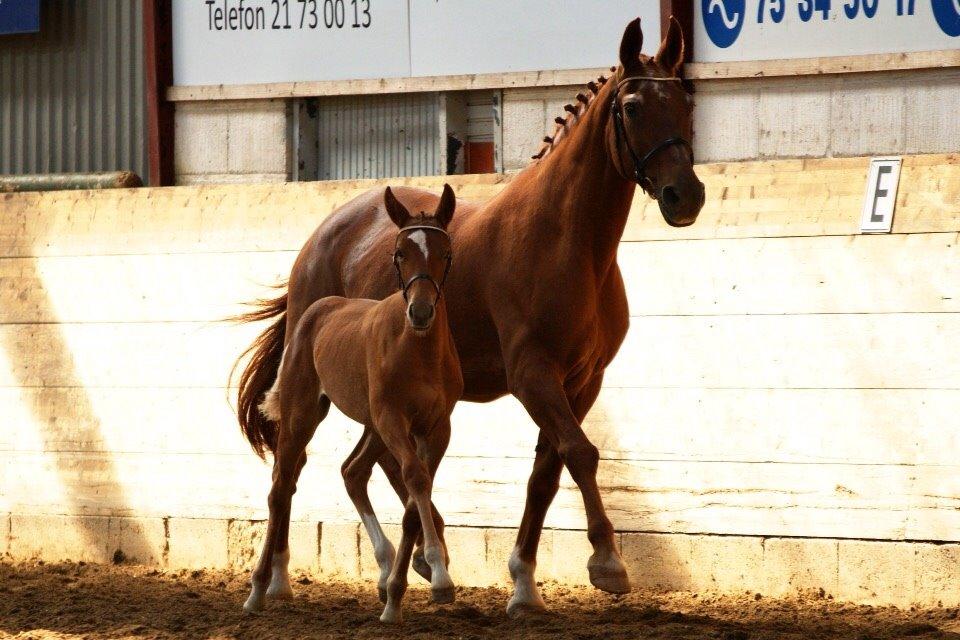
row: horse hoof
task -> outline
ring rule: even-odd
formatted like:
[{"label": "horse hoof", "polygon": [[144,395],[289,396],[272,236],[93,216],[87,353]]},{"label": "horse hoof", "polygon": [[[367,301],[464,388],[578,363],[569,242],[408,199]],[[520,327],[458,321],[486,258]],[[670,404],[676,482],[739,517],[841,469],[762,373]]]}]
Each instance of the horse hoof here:
[{"label": "horse hoof", "polygon": [[613,569],[603,566],[588,567],[591,584],[595,587],[605,592],[613,594],[625,594],[631,592],[631,587],[629,579],[624,569]]},{"label": "horse hoof", "polygon": [[520,601],[515,598],[511,598],[506,609],[507,615],[512,619],[516,619],[540,616],[547,612],[546,605],[542,602],[534,602]]},{"label": "horse hoof", "polygon": [[245,602],[243,606],[243,611],[248,614],[258,614],[264,609],[264,602],[262,597],[256,597],[252,594]]},{"label": "horse hoof", "polygon": [[388,624],[400,624],[403,622],[402,618],[402,614],[400,610],[392,610],[388,607],[386,607],[380,617],[380,622]]},{"label": "horse hoof", "polygon": [[293,599],[294,595],[292,588],[288,585],[283,585],[285,586],[274,588],[268,588],[266,595],[270,598],[278,600],[288,600]]},{"label": "horse hoof", "polygon": [[436,604],[449,604],[455,602],[455,587],[451,586],[437,589],[436,588],[431,590],[432,602]]},{"label": "horse hoof", "polygon": [[378,586],[378,595],[379,601],[383,604],[387,604],[387,591],[385,587]]},{"label": "horse hoof", "polygon": [[428,582],[432,581],[432,569],[425,559],[422,547],[414,552],[411,562],[414,571]]}]

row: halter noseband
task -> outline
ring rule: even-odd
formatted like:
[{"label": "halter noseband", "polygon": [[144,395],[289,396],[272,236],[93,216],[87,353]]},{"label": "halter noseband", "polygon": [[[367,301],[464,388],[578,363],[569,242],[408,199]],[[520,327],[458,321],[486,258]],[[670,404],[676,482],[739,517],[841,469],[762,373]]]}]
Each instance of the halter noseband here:
[{"label": "halter noseband", "polygon": [[[402,293],[405,301],[408,301],[408,290],[417,280],[427,280],[434,286],[437,295],[434,304],[438,302],[442,295],[442,289],[452,264],[452,256],[448,255],[446,259],[446,266],[444,270],[443,276],[439,284],[427,273],[417,273],[405,282],[401,273],[399,261],[396,253],[394,253],[393,262],[397,272],[398,282],[398,288]],[[425,225],[413,225],[402,228],[398,233],[398,238],[401,233],[416,230],[433,231],[442,233],[449,240],[449,235],[444,229],[437,227]]]},{"label": "halter noseband", "polygon": [[[642,158],[637,155],[627,136],[623,119],[622,106],[618,99],[621,88],[626,82],[638,80],[658,82],[680,82],[681,78],[668,78],[649,76],[630,76],[619,81],[614,90],[611,105],[613,113],[615,135],[618,152],[622,140],[632,160],[634,167],[634,181],[646,191],[648,186],[652,189],[652,182],[645,172],[646,166],[655,155],[666,148],[675,145],[681,145],[689,150],[692,162],[693,156],[692,144],[684,138],[679,136],[667,138],[648,151]],[[654,198],[657,196],[651,193]]]}]

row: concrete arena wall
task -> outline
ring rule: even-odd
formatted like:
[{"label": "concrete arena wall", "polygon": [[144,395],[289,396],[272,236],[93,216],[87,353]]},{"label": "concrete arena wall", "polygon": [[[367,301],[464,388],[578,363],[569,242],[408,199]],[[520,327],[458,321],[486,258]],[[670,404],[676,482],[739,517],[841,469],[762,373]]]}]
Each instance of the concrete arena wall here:
[{"label": "concrete arena wall", "polygon": [[[713,162],[806,157],[844,157],[877,154],[949,153],[960,149],[960,130],[953,125],[960,108],[960,68],[755,78],[732,80],[696,80],[696,96],[694,149],[699,162]],[[281,182],[289,178],[293,155],[289,138],[290,101],[274,100],[176,102],[176,175],[179,184],[254,182]],[[542,136],[554,132],[554,119],[583,87],[579,86],[503,89],[502,150],[505,171],[523,168],[541,145]]]},{"label": "concrete arena wall", "polygon": [[[601,451],[600,484],[632,575],[639,586],[785,593],[798,588],[821,588],[839,598],[865,602],[960,603],[960,476],[957,472],[960,300],[956,247],[960,223],[960,157],[938,155],[905,157],[893,234],[866,237],[857,233],[868,159],[798,160],[700,165],[709,200],[696,226],[667,228],[653,203],[638,195],[619,251],[631,308],[631,331],[584,426]],[[111,560],[117,550],[138,561],[170,567],[249,566],[262,531],[270,469],[252,455],[236,429],[224,386],[232,360],[261,327],[219,323],[286,273],[305,237],[333,208],[376,183],[340,182],[0,195],[0,412],[7,422],[0,434],[0,551],[12,558]],[[463,584],[502,582],[532,460],[535,432],[515,400],[458,407],[450,452],[438,475],[436,501],[449,524],[454,576]],[[371,554],[340,481],[339,466],[361,429],[332,414],[313,445],[294,505],[294,562],[305,571],[350,578],[370,577]],[[581,499],[565,475],[544,540],[540,577],[584,582],[587,550]],[[450,177],[461,198],[484,199],[499,191],[509,175]],[[385,522],[396,524],[400,505],[378,473],[371,494]],[[438,189],[444,178],[394,180]]]},{"label": "concrete arena wall", "polygon": [[[953,124],[960,109],[960,68],[917,71],[864,73],[823,76],[764,77],[734,80],[701,80],[695,82],[694,149],[697,161],[710,162],[807,157],[832,157],[953,152],[960,149],[960,131]],[[503,138],[505,170],[524,168],[543,135],[554,131],[553,119],[581,88],[573,86],[548,89],[513,89],[504,91]]]}]

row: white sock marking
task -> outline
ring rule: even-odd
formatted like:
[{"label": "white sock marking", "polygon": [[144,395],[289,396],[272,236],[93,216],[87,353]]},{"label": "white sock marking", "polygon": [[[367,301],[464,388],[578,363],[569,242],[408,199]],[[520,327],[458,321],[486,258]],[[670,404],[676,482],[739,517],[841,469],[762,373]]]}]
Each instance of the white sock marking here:
[{"label": "white sock marking", "polygon": [[519,556],[519,549],[515,547],[508,562],[508,567],[514,583],[514,593],[509,602],[507,610],[510,614],[515,607],[523,605],[541,609],[545,608],[545,604],[536,585],[535,572],[535,563],[525,562]]}]

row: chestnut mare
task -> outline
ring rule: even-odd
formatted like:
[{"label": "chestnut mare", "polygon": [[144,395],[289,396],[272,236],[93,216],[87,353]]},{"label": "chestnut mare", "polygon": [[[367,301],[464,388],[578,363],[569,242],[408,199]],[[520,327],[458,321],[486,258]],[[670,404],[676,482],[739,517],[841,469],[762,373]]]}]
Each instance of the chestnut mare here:
[{"label": "chestnut mare", "polygon": [[[278,425],[274,450],[273,485],[269,495],[269,520],[262,555],[252,577],[252,589],[243,609],[254,612],[262,608],[265,595],[289,596],[287,532],[292,497],[300,470],[306,462],[305,449],[332,403],[346,415],[365,426],[365,433],[383,443],[393,459],[399,462],[403,484],[410,497],[406,505],[398,557],[385,559],[394,566],[388,580],[381,575],[381,598],[387,600],[381,621],[400,622],[407,571],[416,540],[422,529],[424,558],[430,569],[433,600],[439,603],[453,602],[455,589],[446,568],[447,558],[433,520],[431,498],[432,479],[450,439],[449,415],[463,392],[463,379],[441,292],[452,260],[451,240],[445,231],[457,204],[452,189],[446,184],[434,216],[411,216],[387,187],[384,194],[385,209],[399,230],[395,240],[394,263],[401,290],[380,301],[329,296],[316,301],[303,312],[288,339],[275,383],[260,407],[265,417]],[[363,498],[354,501],[373,540],[384,537],[366,495],[364,482]]]},{"label": "chestnut mare", "polygon": [[[657,200],[667,225],[684,226],[694,223],[704,201],[704,187],[694,173],[690,145],[692,100],[677,77],[685,47],[679,24],[673,19],[655,57],[641,55],[642,35],[638,18],[627,26],[620,45],[620,63],[611,78],[589,83],[589,95],[579,94],[532,165],[517,175],[498,195],[482,205],[461,202],[450,230],[458,263],[445,288],[450,325],[462,367],[465,401],[486,402],[510,393],[520,401],[540,430],[517,542],[508,563],[515,590],[506,610],[512,615],[545,608],[534,578],[536,555],[546,512],[558,490],[561,469],[565,464],[583,496],[593,554],[587,562],[591,582],[602,590],[621,594],[631,588],[596,481],[599,453],[580,426],[598,395],[605,371],[626,335],[629,319],[626,296],[616,255],[637,185]],[[293,266],[286,294],[263,302],[246,320],[278,318],[248,349],[252,356],[239,380],[238,414],[241,428],[256,452],[276,448],[276,426],[261,415],[257,407],[276,378],[284,347],[301,316],[314,301],[328,295],[382,299],[396,290],[396,276],[383,268],[382,256],[390,251],[393,235],[382,210],[383,190],[375,189],[338,208],[310,237]],[[378,461],[402,498],[396,467],[370,430],[343,468],[348,485]],[[411,210],[429,210],[437,202],[434,194],[406,187],[395,192]],[[286,554],[285,534],[273,551]]]}]

